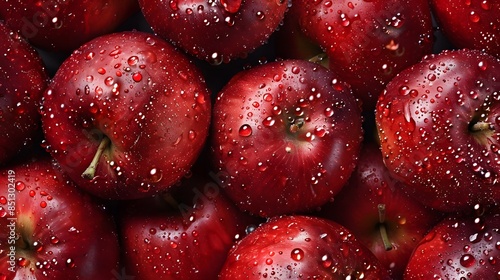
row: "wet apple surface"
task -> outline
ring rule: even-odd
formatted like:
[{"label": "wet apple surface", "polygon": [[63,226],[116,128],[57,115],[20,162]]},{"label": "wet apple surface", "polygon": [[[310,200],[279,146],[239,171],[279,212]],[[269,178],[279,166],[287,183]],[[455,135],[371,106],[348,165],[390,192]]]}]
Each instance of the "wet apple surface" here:
[{"label": "wet apple surface", "polygon": [[[337,80],[335,76],[325,68],[314,63],[300,60],[269,63],[238,74],[220,91],[214,106],[214,116],[212,128],[212,146],[214,161],[217,171],[226,174],[224,185],[226,191],[241,209],[264,217],[308,211],[322,205],[333,197],[348,179],[356,164],[362,139],[362,127],[360,110],[348,85]],[[253,181],[259,184],[248,184]]]},{"label": "wet apple surface", "polygon": [[136,31],[103,36],[88,43],[73,53],[60,67],[44,95],[42,111],[42,122],[46,137],[47,148],[73,180],[95,195],[110,199],[127,199],[143,197],[166,190],[186,173],[194,162],[204,143],[208,132],[211,108],[210,95],[202,76],[186,57],[164,41],[151,34]]},{"label": "wet apple surface", "polygon": [[35,279],[204,279],[395,279],[500,279],[498,226],[500,144],[499,139],[500,112],[499,3],[491,0],[338,0],[125,0],[31,0],[0,2],[0,256],[0,280]]}]

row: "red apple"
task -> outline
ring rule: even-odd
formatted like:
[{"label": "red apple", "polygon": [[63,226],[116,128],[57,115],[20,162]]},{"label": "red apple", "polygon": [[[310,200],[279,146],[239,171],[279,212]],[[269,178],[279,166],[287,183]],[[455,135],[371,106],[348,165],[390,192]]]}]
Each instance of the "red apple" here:
[{"label": "red apple", "polygon": [[72,1],[50,0],[25,0],[21,1],[0,1],[0,19],[4,20],[8,26],[29,40],[29,42],[41,48],[53,51],[72,51],[89,40],[101,35],[111,32],[120,25],[123,21],[137,10],[138,6],[136,0],[94,0]]},{"label": "red apple", "polygon": [[127,273],[143,280],[152,279],[216,279],[218,274],[224,263],[228,253],[235,241],[243,237],[247,228],[252,228],[260,222],[238,210],[234,205],[222,192],[219,186],[213,180],[200,179],[197,175],[185,180],[174,192],[164,196],[158,196],[133,202],[127,202],[121,213],[121,238],[124,250],[123,255],[124,263]]},{"label": "red apple", "polygon": [[195,0],[175,0],[171,1],[155,0],[138,0],[146,19],[156,33],[172,42],[190,54],[214,64],[218,64],[229,61],[234,58],[243,57],[265,43],[270,36],[278,27],[283,18],[288,6],[288,1],[282,0],[223,0],[217,1]]},{"label": "red apple", "polygon": [[351,84],[354,94],[363,101],[363,109],[372,111],[379,95],[387,83],[402,70],[416,63],[425,55],[432,52],[432,24],[430,8],[427,0],[369,0],[344,0],[340,1],[322,0],[299,0],[293,2],[292,8],[297,10],[298,20],[303,32],[323,49],[329,57],[330,69],[335,72],[346,82]]},{"label": "red apple", "polygon": [[42,122],[45,134],[47,148],[77,185],[98,196],[111,199],[128,199],[145,197],[167,189],[184,175],[195,161],[207,137],[210,119],[210,94],[199,71],[186,57],[160,38],[141,32],[124,32],[104,36],[94,39],[77,50],[61,65],[44,96],[42,111]]},{"label": "red apple", "polygon": [[61,174],[48,157],[6,167],[0,171],[0,229],[0,279],[6,280],[19,279],[110,279],[118,269],[119,257],[119,246],[113,219],[101,204],[77,188]]},{"label": "red apple", "polygon": [[272,62],[241,72],[232,78],[219,94],[214,106],[212,134],[212,146],[214,162],[218,172],[222,172],[225,190],[241,209],[263,217],[307,211],[315,208],[329,201],[340,189],[348,179],[356,163],[362,138],[362,130],[360,110],[348,85],[340,81],[327,69],[311,62],[296,60],[289,60],[278,62]]},{"label": "red apple", "polygon": [[430,55],[414,66],[402,72],[388,84],[386,89],[378,100],[376,118],[384,161],[393,176],[405,184],[405,189],[410,195],[424,204],[443,211],[461,211],[471,208],[475,203],[492,204],[500,202],[500,189],[498,179],[500,168],[499,154],[500,136],[498,129],[500,117],[500,60],[479,51],[460,50],[458,51],[445,51],[437,55]]},{"label": "red apple", "polygon": [[0,21],[0,136],[0,165],[4,165],[15,156],[23,149],[31,145],[33,141],[40,134],[40,117],[37,110],[44,91],[48,83],[48,78],[42,60],[36,51],[16,33],[11,30]]},{"label": "red apple", "polygon": [[377,144],[370,142],[365,142],[363,147],[358,165],[348,182],[335,197],[333,202],[323,206],[319,214],[323,217],[334,220],[347,228],[368,248],[374,253],[384,267],[389,270],[393,279],[402,279],[409,257],[418,243],[424,236],[442,217],[441,213],[425,207],[414,199],[409,197],[403,192],[404,186],[390,175],[383,162],[381,153]]},{"label": "red apple", "polygon": [[365,247],[345,228],[334,222],[314,217],[302,216],[284,216],[272,218],[242,239],[231,251],[218,279],[224,280],[253,279],[369,279],[375,280],[390,279],[388,273],[373,254]]},{"label": "red apple", "polygon": [[444,34],[453,44],[457,48],[468,48],[481,50],[495,56],[500,57],[500,20],[499,16],[500,10],[500,2],[488,0],[479,1],[463,0],[431,0],[430,4],[438,23]]},{"label": "red apple", "polygon": [[440,223],[432,229],[418,245],[410,259],[405,274],[404,280],[423,279],[499,279],[500,275],[500,214],[475,217],[451,217]]}]

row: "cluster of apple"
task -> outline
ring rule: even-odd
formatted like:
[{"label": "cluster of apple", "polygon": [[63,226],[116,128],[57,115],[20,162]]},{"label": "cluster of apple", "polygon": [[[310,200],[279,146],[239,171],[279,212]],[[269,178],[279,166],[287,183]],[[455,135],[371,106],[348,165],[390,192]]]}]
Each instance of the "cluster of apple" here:
[{"label": "cluster of apple", "polygon": [[0,280],[25,279],[429,279],[500,279],[500,2],[492,0],[84,0],[0,1]]}]

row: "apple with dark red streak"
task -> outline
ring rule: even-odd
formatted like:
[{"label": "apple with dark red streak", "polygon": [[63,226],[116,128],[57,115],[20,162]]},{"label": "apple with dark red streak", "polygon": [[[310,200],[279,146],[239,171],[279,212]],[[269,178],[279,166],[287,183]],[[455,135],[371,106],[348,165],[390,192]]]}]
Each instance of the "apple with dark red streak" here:
[{"label": "apple with dark red streak", "polygon": [[40,117],[38,113],[38,107],[45,89],[48,83],[48,78],[42,60],[36,51],[16,33],[11,30],[0,21],[0,139],[0,165],[4,165],[21,151],[31,145],[36,137],[40,135]]},{"label": "apple with dark red streak", "polygon": [[318,215],[322,217],[334,220],[347,228],[368,248],[375,254],[385,268],[389,270],[393,279],[401,279],[410,255],[418,243],[428,231],[433,226],[442,218],[442,214],[425,207],[414,199],[407,196],[403,190],[405,185],[391,177],[383,162],[381,153],[377,144],[370,142],[365,142],[362,149],[360,159],[356,169],[348,182],[334,198],[334,202],[324,205]]},{"label": "apple with dark red streak", "polygon": [[216,170],[224,174],[223,182],[225,190],[241,209],[264,217],[308,211],[324,204],[334,196],[348,179],[356,164],[362,139],[362,127],[360,110],[348,85],[340,81],[327,69],[311,62],[296,60],[287,60],[279,62],[273,62],[250,69],[234,76],[218,95],[214,106],[211,147]]},{"label": "apple with dark red streak", "polygon": [[244,237],[246,230],[252,229],[261,222],[258,218],[251,217],[237,209],[233,203],[223,194],[219,186],[213,180],[203,179],[195,174],[191,178],[183,179],[181,185],[170,193],[133,202],[128,202],[123,206],[120,220],[124,263],[127,273],[135,276],[139,279],[184,279],[188,280],[201,279],[216,279],[234,242]]},{"label": "apple with dark red streak", "polygon": [[91,41],[77,50],[61,65],[44,96],[42,111],[42,122],[46,140],[45,144],[52,155],[77,185],[98,196],[109,199],[130,199],[150,196],[167,189],[189,171],[204,145],[209,129],[211,106],[210,94],[201,73],[186,57],[160,38],[148,33],[130,31],[102,36]]},{"label": "apple with dark red streak", "polygon": [[25,0],[21,1],[0,1],[0,19],[5,20],[6,24],[20,34],[34,45],[43,49],[53,51],[72,51],[88,41],[96,37],[113,31],[126,19],[139,9],[136,0],[90,0],[72,1],[50,0]]},{"label": "apple with dark red streak", "polygon": [[500,166],[499,156],[500,146],[500,133],[498,127],[500,123],[500,60],[478,51],[460,50],[458,51],[445,51],[437,55],[428,56],[419,63],[401,73],[390,82],[378,101],[376,112],[376,119],[384,162],[393,176],[405,184],[404,190],[414,199],[420,201],[426,205],[442,211],[462,211],[470,209],[475,203],[492,204],[500,202],[500,184],[499,180]]},{"label": "apple with dark red streak", "polygon": [[223,62],[229,62],[231,59],[245,57],[259,46],[263,45],[277,28],[283,19],[288,6],[288,0],[223,0],[217,1],[195,0],[175,0],[171,1],[153,0],[139,0],[142,11],[147,21],[158,35],[170,41],[188,53],[200,59],[205,60],[213,64],[219,64]]},{"label": "apple with dark red streak", "polygon": [[332,221],[309,216],[283,216],[272,218],[239,241],[231,251],[218,279],[225,280],[254,279],[369,279],[378,280],[391,279],[387,271],[373,254],[357,240],[355,236],[342,226]]},{"label": "apple with dark red streak", "polygon": [[93,198],[80,190],[62,175],[58,168],[47,156],[43,158],[9,166],[0,170],[0,229],[0,279],[8,280],[17,279],[109,279],[119,270],[119,246],[114,221],[104,207]]}]

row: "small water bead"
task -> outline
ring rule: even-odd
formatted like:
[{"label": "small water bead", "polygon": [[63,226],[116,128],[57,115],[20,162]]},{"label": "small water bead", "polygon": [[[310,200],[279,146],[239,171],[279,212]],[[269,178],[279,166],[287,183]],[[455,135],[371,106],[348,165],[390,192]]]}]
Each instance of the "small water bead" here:
[{"label": "small water bead", "polygon": [[23,191],[24,190],[26,186],[24,182],[20,181],[17,181],[15,184],[15,189],[19,191]]},{"label": "small water bead", "polygon": [[143,77],[141,73],[137,72],[138,73],[134,73],[132,76],[132,79],[136,82],[141,82]]},{"label": "small water bead", "polygon": [[239,135],[243,137],[247,137],[252,135],[253,132],[251,126],[247,125],[249,124],[245,124],[241,126],[239,130]]},{"label": "small water bead", "polygon": [[476,23],[480,21],[480,17],[475,11],[471,11],[469,15],[469,18],[471,22]]},{"label": "small water bead", "polygon": [[275,121],[273,117],[270,116],[268,117],[267,118],[262,121],[264,122],[262,122],[264,126],[269,127],[273,126],[275,123]]},{"label": "small water bead", "polygon": [[106,70],[105,69],[101,67],[101,68],[98,69],[97,72],[102,75],[106,74]]},{"label": "small water bead", "polygon": [[139,59],[137,56],[132,56],[130,57],[129,57],[127,61],[128,65],[133,66],[134,66],[138,63]]},{"label": "small water bead", "polygon": [[116,46],[114,50],[109,53],[109,56],[114,56],[115,58],[119,57],[117,56],[122,53],[122,50],[118,47],[120,46]]},{"label": "small water bead", "polygon": [[303,250],[299,248],[296,248],[291,251],[291,258],[296,261],[301,261],[304,257],[304,252]]},{"label": "small water bead", "polygon": [[462,266],[467,268],[473,266],[475,264],[476,260],[471,254],[464,254],[460,259],[460,263]]},{"label": "small water bead", "polygon": [[483,0],[480,5],[483,10],[490,10],[490,8],[491,8],[489,3],[488,0]]}]

